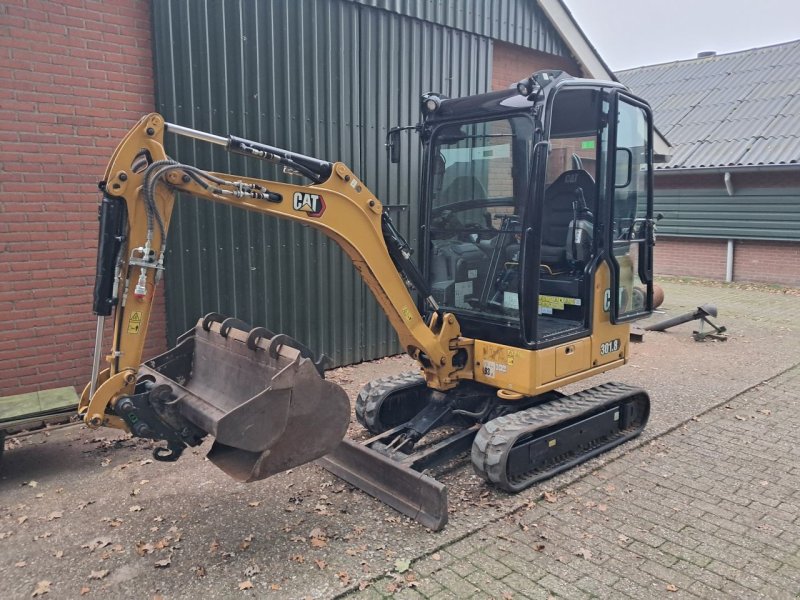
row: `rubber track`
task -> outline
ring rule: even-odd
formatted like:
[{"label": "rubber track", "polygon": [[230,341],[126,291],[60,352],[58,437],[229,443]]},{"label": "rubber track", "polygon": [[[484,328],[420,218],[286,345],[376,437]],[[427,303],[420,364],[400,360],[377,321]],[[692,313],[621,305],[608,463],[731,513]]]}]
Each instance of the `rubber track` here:
[{"label": "rubber track", "polygon": [[[508,491],[519,491],[538,481],[560,472],[557,464],[542,475],[535,466],[531,470],[531,476],[520,481],[518,477],[511,483],[505,475],[506,457],[518,439],[539,429],[556,425],[579,417],[605,405],[611,405],[617,400],[639,394],[647,395],[643,389],[620,383],[607,383],[547,403],[491,420],[480,429],[473,443],[471,457],[475,472],[484,479]],[[649,411],[644,416],[643,422],[632,436],[622,432],[618,435],[620,442],[639,433],[646,424]],[[564,464],[573,466],[576,454],[568,457]],[[594,455],[591,448],[583,451],[588,453],[584,461]]]},{"label": "rubber track", "polygon": [[360,391],[356,399],[355,412],[357,419],[367,430],[377,435],[391,428],[382,424],[379,419],[380,408],[384,399],[391,394],[418,385],[425,385],[425,381],[418,371],[410,371],[401,374],[389,376],[374,380],[366,384]]}]

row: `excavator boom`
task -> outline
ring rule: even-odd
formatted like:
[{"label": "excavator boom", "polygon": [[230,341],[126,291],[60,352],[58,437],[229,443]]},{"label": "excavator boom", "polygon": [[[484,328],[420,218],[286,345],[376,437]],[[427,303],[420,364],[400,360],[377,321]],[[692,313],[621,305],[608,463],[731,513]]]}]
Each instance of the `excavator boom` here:
[{"label": "excavator boom", "polygon": [[[238,320],[209,315],[179,340],[178,346],[142,365],[142,352],[156,288],[162,276],[172,208],[179,192],[295,221],[323,231],[344,249],[388,316],[409,354],[419,360],[430,387],[443,390],[454,387],[460,377],[471,377],[461,346],[467,346],[452,315],[442,315],[431,324],[422,320],[406,282],[422,280],[406,253],[407,246],[382,210],[382,204],[345,164],[328,162],[234,136],[227,138],[163,122],[162,116],[153,113],[141,119],[120,143],[101,182],[100,233],[94,306],[98,319],[95,359],[92,378],[81,397],[79,412],[90,426],[106,425],[128,430],[138,436],[166,440],[167,447],[156,450],[156,459],[175,460],[186,446],[197,445],[207,433],[216,438],[208,459],[240,481],[253,481],[326,455],[340,443],[351,417],[348,397],[338,386],[323,379],[323,360],[294,340],[262,328],[253,329]],[[167,158],[163,140],[166,131],[226,147],[229,151],[280,164],[312,181],[311,185],[298,185],[208,172]],[[106,370],[99,369],[105,317],[114,314],[113,340]]]}]

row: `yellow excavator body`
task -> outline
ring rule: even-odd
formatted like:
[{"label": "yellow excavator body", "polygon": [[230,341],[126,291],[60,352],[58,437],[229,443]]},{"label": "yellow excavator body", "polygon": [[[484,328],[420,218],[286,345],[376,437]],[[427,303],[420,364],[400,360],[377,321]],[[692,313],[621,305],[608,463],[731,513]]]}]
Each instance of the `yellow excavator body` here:
[{"label": "yellow excavator body", "polygon": [[[652,306],[652,117],[647,106],[617,83],[577,80],[558,72],[540,72],[507,91],[451,101],[429,94],[422,98],[423,122],[414,127],[424,144],[421,265],[411,260],[411,251],[378,199],[348,167],[235,136],[224,137],[171,124],[155,113],[142,118],[118,145],[101,183],[100,232],[94,302],[98,322],[92,378],[81,395],[79,411],[89,427],[112,426],[167,443],[154,454],[160,460],[177,460],[184,448],[214,436],[208,459],[238,481],[255,481],[319,458],[333,472],[436,530],[447,521],[446,490],[426,472],[458,454],[470,452],[476,472],[498,487],[515,492],[641,433],[650,411],[645,391],[613,383],[567,397],[556,389],[624,364],[629,354],[629,322]],[[420,364],[418,372],[369,384],[356,400],[356,417],[375,436],[362,445],[343,439],[352,414],[346,392],[324,378],[325,359],[288,336],[213,313],[205,316],[166,353],[143,362],[142,354],[156,291],[164,271],[170,219],[178,192],[312,226],[338,243],[350,258],[397,332],[402,348]],[[210,172],[169,159],[163,142],[167,132],[222,146],[231,152],[282,165],[289,173],[312,180],[303,185]],[[102,369],[104,319],[114,315],[113,344]],[[635,277],[644,288],[644,307],[632,307]],[[390,131],[388,146],[395,156],[397,129]]]}]

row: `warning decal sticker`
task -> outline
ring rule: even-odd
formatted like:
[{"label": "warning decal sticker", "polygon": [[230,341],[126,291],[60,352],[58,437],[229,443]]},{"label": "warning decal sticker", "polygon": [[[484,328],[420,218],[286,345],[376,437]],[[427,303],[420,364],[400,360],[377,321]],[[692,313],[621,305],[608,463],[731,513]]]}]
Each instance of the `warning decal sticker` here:
[{"label": "warning decal sticker", "polygon": [[140,329],[142,320],[142,314],[140,311],[136,311],[131,314],[128,322],[127,331],[128,334],[139,334]]}]

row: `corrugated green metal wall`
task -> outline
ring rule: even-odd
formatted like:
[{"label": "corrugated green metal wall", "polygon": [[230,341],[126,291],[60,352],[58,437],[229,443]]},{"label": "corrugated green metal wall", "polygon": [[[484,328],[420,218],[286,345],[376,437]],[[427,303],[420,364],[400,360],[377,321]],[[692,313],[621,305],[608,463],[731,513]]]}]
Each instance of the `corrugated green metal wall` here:
[{"label": "corrugated green metal wall", "polygon": [[568,50],[562,39],[544,15],[535,0],[352,0],[364,5],[382,9],[433,23],[552,54],[567,56]]},{"label": "corrugated green metal wall", "polygon": [[740,189],[733,196],[729,196],[724,189],[661,189],[657,186],[654,198],[655,212],[665,215],[658,225],[658,234],[688,237],[800,241],[800,188],[784,188]]},{"label": "corrugated green metal wall", "polygon": [[[326,0],[153,0],[157,109],[171,122],[224,135],[230,133],[332,160],[345,161],[387,205],[410,204],[410,209],[391,212],[402,232],[415,242],[419,147],[412,135],[404,139],[402,164],[389,166],[383,147],[386,130],[393,125],[417,123],[419,94],[433,89],[454,97],[490,90],[493,41],[480,33],[533,42],[529,47],[555,53],[564,52],[562,43],[543,22],[532,0],[506,0],[484,3],[459,0],[446,4],[438,1],[413,2]],[[332,242],[305,227],[185,197],[176,210],[166,276],[167,317],[170,342],[206,312],[216,311],[290,334],[316,350],[328,353],[338,366],[398,352],[395,336],[378,306],[342,251]],[[190,141],[170,139],[168,148],[173,158],[210,169],[266,178],[282,178],[274,168]],[[447,26],[462,24],[477,34]]]}]

